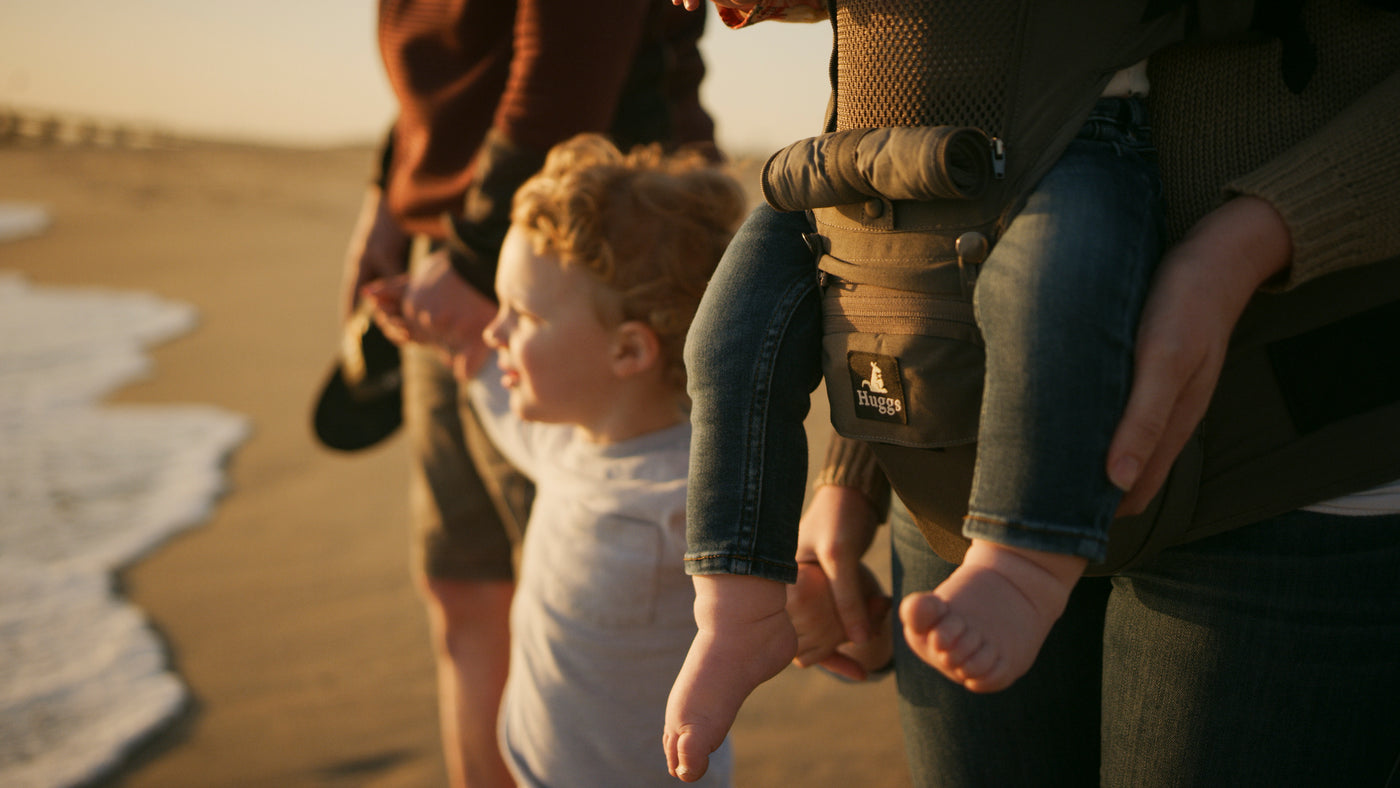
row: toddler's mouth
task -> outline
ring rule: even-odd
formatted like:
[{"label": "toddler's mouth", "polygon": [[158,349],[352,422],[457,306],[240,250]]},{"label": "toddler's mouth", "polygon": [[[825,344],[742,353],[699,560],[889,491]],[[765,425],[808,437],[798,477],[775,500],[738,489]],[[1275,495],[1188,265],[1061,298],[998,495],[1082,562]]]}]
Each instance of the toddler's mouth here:
[{"label": "toddler's mouth", "polygon": [[502,372],[501,381],[503,388],[510,389],[515,387],[519,384],[520,378],[519,373],[510,366],[504,359],[498,358],[497,365]]}]

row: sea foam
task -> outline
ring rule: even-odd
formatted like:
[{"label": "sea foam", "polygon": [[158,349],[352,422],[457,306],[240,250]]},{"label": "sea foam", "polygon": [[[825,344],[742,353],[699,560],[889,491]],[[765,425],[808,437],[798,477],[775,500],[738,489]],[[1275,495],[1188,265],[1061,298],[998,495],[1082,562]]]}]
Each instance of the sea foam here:
[{"label": "sea foam", "polygon": [[[180,712],[189,694],[169,666],[164,647],[141,612],[115,593],[114,573],[177,532],[205,520],[224,487],[223,460],[249,433],[245,417],[203,405],[119,406],[98,404],[104,394],[152,370],[143,348],[192,330],[198,317],[192,307],[143,293],[33,286],[15,273],[0,272],[0,785],[15,788],[69,786],[92,779],[116,765],[130,748]],[[0,239],[39,232],[49,223],[41,209],[0,205]]]}]

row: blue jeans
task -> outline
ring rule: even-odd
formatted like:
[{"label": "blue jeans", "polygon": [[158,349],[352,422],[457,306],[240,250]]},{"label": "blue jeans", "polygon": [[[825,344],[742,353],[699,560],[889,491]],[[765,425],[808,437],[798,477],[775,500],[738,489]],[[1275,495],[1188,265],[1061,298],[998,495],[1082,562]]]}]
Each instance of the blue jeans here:
[{"label": "blue jeans", "polygon": [[[1400,714],[1400,593],[1400,515],[1344,517],[1300,511],[1167,550],[1119,576],[1081,579],[1030,671],[1007,691],[986,695],[970,693],[921,661],[899,639],[895,659],[902,725],[914,786],[1095,786],[1150,788],[1186,786],[1400,786]],[[897,505],[891,522],[895,597],[934,588],[956,568],[935,556],[903,507]]]},{"label": "blue jeans", "polygon": [[[984,264],[974,297],[989,355],[969,534],[1005,543],[1102,559],[1109,522],[1119,496],[1103,472],[1107,445],[1126,399],[1136,321],[1161,244],[1160,191],[1142,104],[1136,100],[1102,99],[1080,132],[1032,194]],[[806,438],[802,423],[820,376],[821,317],[815,259],[801,235],[811,229],[804,215],[778,213],[765,205],[755,209],[729,246],[703,298],[687,338],[685,353],[693,432],[687,513],[687,572],[749,574],[787,582],[796,580],[795,545],[806,476]]]},{"label": "blue jeans", "polygon": [[986,347],[987,369],[978,432],[977,461],[964,535],[1016,546],[1101,560],[1106,557],[1108,528],[1121,495],[1105,474],[1107,448],[1125,405],[1131,380],[1133,349],[1138,318],[1163,244],[1162,191],[1141,101],[1110,98],[1103,101],[1006,229],[981,269],[974,293],[974,308]]},{"label": "blue jeans", "polygon": [[802,236],[813,229],[804,213],[780,213],[763,203],[751,213],[730,244],[708,286],[689,331],[684,351],[693,426],[688,487],[686,571],[691,574],[748,574],[790,583],[796,581],[796,536],[807,476],[807,441],[803,422],[810,408],[810,395],[821,379],[821,321],[816,260]]}]

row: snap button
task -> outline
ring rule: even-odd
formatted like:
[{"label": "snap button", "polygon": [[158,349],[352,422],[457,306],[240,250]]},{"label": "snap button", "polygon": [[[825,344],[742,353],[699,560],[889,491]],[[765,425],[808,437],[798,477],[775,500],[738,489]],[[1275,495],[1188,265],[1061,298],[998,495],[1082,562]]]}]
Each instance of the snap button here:
[{"label": "snap button", "polygon": [[955,250],[961,263],[968,264],[980,264],[988,257],[990,244],[986,236],[979,232],[969,231],[959,236],[955,243]]},{"label": "snap button", "polygon": [[864,202],[864,214],[866,218],[871,220],[880,218],[884,212],[884,205],[882,201],[878,199],[872,199]]}]

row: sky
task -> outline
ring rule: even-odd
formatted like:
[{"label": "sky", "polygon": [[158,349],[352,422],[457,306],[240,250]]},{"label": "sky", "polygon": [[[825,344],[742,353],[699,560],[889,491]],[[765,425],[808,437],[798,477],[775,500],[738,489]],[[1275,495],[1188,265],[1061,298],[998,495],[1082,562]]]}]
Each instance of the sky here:
[{"label": "sky", "polygon": [[[153,125],[179,133],[304,146],[331,145],[375,140],[392,117],[392,99],[376,51],[372,0],[0,0],[0,107],[61,112],[100,119]],[[716,120],[720,145],[733,152],[767,153],[819,131],[828,93],[826,71],[830,46],[829,25],[767,23],[739,31],[724,29],[711,6],[702,49],[709,70],[701,95]]]}]

